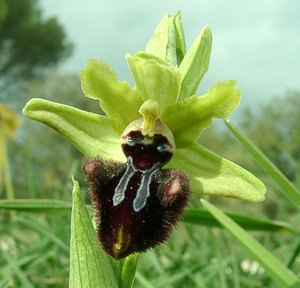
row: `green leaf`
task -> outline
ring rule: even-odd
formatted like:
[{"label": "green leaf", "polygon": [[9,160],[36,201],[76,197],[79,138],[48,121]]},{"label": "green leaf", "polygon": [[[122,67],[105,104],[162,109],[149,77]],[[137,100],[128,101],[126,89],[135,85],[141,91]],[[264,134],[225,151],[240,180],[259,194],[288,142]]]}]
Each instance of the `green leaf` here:
[{"label": "green leaf", "polygon": [[133,284],[135,276],[138,260],[140,255],[136,253],[129,256],[121,260],[117,261],[116,260],[118,267],[119,265],[118,282],[118,288],[131,288]]},{"label": "green leaf", "polygon": [[144,101],[148,100],[148,99],[156,101],[160,104],[161,111],[167,107],[177,102],[181,83],[180,75],[177,68],[166,64],[163,60],[149,53],[140,52],[133,55],[125,55],[134,80],[136,88],[139,93]]},{"label": "green leaf", "polygon": [[[242,228],[247,230],[266,231],[274,232],[275,231],[284,232],[289,231],[295,233],[300,233],[296,230],[288,223],[280,221],[272,221],[265,219],[258,218],[249,216],[230,213],[224,213],[229,217],[242,227]],[[198,208],[192,208],[190,209],[186,209],[183,217],[182,221],[189,223],[195,224],[212,227],[223,227],[208,211]]]},{"label": "green leaf", "polygon": [[180,101],[191,95],[195,94],[199,84],[204,75],[208,69],[212,44],[212,34],[210,28],[206,25],[202,30],[200,34],[196,39],[185,55],[179,67],[180,72],[182,80],[182,84],[180,94]]},{"label": "green leaf", "polygon": [[215,154],[197,143],[194,143],[186,148],[177,149],[173,158],[167,166],[171,168],[177,168],[184,171],[189,176],[192,192],[202,194],[217,196],[221,196],[237,198],[254,202],[258,202],[263,201],[266,189],[263,183],[249,172],[234,163]]},{"label": "green leaf", "polygon": [[210,203],[202,199],[202,203],[205,207],[226,229],[233,235],[235,239],[239,241],[248,251],[261,265],[278,286],[284,288],[291,287],[295,288],[300,286],[300,280],[289,270],[276,258],[248,233],[245,231],[237,224],[233,221],[220,210],[216,207]]},{"label": "green leaf", "polygon": [[110,66],[101,61],[89,60],[85,69],[83,69],[81,76],[82,88],[86,96],[90,98],[100,100],[100,104],[102,108],[112,121],[114,127],[120,135],[130,122],[131,122],[141,117],[138,112],[139,107],[142,105],[142,100],[135,89],[131,88],[126,81],[119,82],[116,75]]},{"label": "green leaf", "polygon": [[177,64],[176,51],[176,33],[174,24],[173,17],[168,14],[166,14],[162,19],[156,28],[146,47],[145,51],[158,57],[164,61],[168,64],[175,66]]},{"label": "green leaf", "polygon": [[171,129],[175,139],[176,145],[177,148],[185,147],[195,141],[203,129],[207,128],[211,123],[213,118],[225,118],[229,117],[239,104],[240,100],[241,92],[236,89],[236,81],[224,81],[211,86],[207,93],[201,96],[197,96],[195,95],[173,105],[164,110],[161,115],[161,120]]},{"label": "green leaf", "polygon": [[180,64],[186,53],[186,47],[185,40],[184,31],[181,18],[181,14],[179,10],[174,17],[174,22],[176,33],[176,49],[177,61],[177,65],[181,65]]},{"label": "green leaf", "polygon": [[62,135],[66,137],[79,151],[88,156],[99,155],[104,158],[124,161],[125,159],[119,144],[119,136],[113,128],[110,120],[106,117],[84,111],[65,105],[41,99],[36,98],[30,100],[22,111],[27,117],[45,124],[52,128]]},{"label": "green leaf", "polygon": [[84,288],[108,288],[117,287],[117,283],[109,257],[102,251],[96,237],[96,231],[95,231],[88,213],[80,195],[80,190],[78,182],[73,179],[73,205],[71,223],[70,263],[70,268],[69,287]]},{"label": "green leaf", "polygon": [[253,157],[257,162],[273,179],[282,190],[283,194],[295,205],[299,208],[300,204],[300,192],[283,174],[269,159],[251,140],[244,135],[241,131],[228,121],[224,121],[226,125],[232,133],[241,144]]},{"label": "green leaf", "polygon": [[64,213],[69,212],[72,206],[70,202],[48,199],[17,199],[13,200],[0,200],[0,209],[10,210],[14,210],[20,212],[43,213]]}]

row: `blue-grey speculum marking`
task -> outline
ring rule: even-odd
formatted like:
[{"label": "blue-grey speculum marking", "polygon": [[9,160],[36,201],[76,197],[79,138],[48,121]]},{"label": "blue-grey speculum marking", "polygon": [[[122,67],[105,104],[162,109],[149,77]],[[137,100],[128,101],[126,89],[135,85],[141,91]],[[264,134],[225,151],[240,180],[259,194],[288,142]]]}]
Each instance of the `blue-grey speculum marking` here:
[{"label": "blue-grey speculum marking", "polygon": [[126,191],[130,191],[128,186],[130,182],[137,173],[141,174],[140,182],[135,185],[136,193],[132,204],[134,212],[139,212],[146,205],[150,192],[150,187],[154,174],[160,170],[162,166],[170,160],[173,154],[172,147],[167,138],[160,134],[156,134],[152,137],[142,135],[141,131],[137,130],[138,131],[131,131],[122,137],[121,144],[124,153],[127,158],[126,168],[117,185],[114,191],[113,199],[113,206],[117,206],[123,202],[126,196]]},{"label": "blue-grey speculum marking", "polygon": [[143,170],[137,169],[132,162],[132,158],[128,156],[128,160],[126,170],[119,182],[119,183],[115,189],[115,193],[113,197],[113,205],[116,206],[120,204],[125,198],[125,191],[127,190],[127,186],[130,180],[134,175],[135,173],[140,172],[142,173],[141,183],[136,193],[136,196],[133,202],[133,208],[135,212],[138,212],[146,205],[147,199],[150,195],[150,184],[152,180],[153,175],[158,171],[159,171],[162,165],[159,162],[149,169]]}]

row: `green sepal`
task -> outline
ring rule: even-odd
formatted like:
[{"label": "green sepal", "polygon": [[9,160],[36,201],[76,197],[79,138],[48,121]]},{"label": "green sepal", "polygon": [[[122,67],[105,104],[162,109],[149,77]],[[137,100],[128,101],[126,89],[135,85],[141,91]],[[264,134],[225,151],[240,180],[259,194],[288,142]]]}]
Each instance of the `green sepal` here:
[{"label": "green sepal", "polygon": [[264,200],[266,189],[263,183],[257,178],[249,172],[234,163],[219,156],[197,143],[194,143],[187,148],[183,148],[177,149],[171,161],[167,166],[170,168],[177,168],[185,172],[189,177],[191,186],[191,190],[195,193],[236,198],[253,202],[259,202]]},{"label": "green sepal", "polygon": [[182,100],[194,94],[195,94],[201,80],[208,69],[212,44],[212,33],[209,27],[205,26],[202,30],[200,34],[196,39],[185,55],[179,67],[180,72],[182,80],[182,84],[180,94],[180,100]]},{"label": "green sepal", "polygon": [[177,61],[177,65],[180,65],[186,53],[186,45],[185,40],[184,31],[181,18],[181,14],[179,10],[174,17],[174,22],[176,34],[176,49]]},{"label": "green sepal", "polygon": [[81,76],[82,89],[87,97],[94,99],[100,100],[100,105],[103,110],[111,120],[113,124],[113,126],[120,135],[125,128],[126,128],[129,123],[139,118],[140,116],[138,112],[139,107],[141,106],[143,101],[135,89],[131,88],[126,81],[119,82],[116,75],[110,66],[101,61],[89,60],[87,63],[87,67],[82,71]]},{"label": "green sepal", "polygon": [[147,44],[145,51],[158,57],[164,61],[168,64],[173,65],[177,65],[176,48],[176,32],[173,17],[168,14],[166,14],[162,19],[156,28],[152,36]]},{"label": "green sepal", "polygon": [[158,102],[161,110],[162,110],[173,104],[177,101],[179,95],[181,80],[179,72],[177,68],[166,64],[164,61],[154,55],[147,53],[143,52],[139,52],[133,55],[126,54],[126,58],[133,77],[136,88],[139,93],[144,101],[150,99]]},{"label": "green sepal", "polygon": [[65,137],[82,153],[87,156],[99,155],[104,158],[125,161],[125,158],[120,147],[119,140],[119,136],[113,128],[110,120],[106,117],[77,109],[66,105],[60,104],[42,99],[34,98],[27,103],[23,110],[24,115],[32,119],[43,123],[52,128]]},{"label": "green sepal", "polygon": [[85,205],[82,200],[80,193],[80,188],[78,182],[73,179],[73,204],[71,218],[71,229],[70,252],[70,265],[69,288],[95,288],[93,287],[106,288],[117,287],[117,282],[109,256],[108,256],[101,250],[100,245],[96,237],[96,233]]},{"label": "green sepal", "polygon": [[173,105],[164,110],[161,115],[161,120],[171,129],[174,136],[177,148],[184,147],[194,142],[198,137],[202,130],[206,128],[210,125],[213,118],[228,118],[240,102],[241,91],[236,89],[236,81],[223,81],[212,86],[207,93],[201,96],[197,96],[195,95]]}]

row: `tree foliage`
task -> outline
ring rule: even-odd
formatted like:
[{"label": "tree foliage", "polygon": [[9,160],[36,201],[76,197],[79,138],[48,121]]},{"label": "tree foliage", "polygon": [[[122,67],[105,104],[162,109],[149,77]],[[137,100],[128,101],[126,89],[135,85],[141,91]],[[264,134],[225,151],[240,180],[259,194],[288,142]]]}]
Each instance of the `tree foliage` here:
[{"label": "tree foliage", "polygon": [[24,79],[29,79],[43,72],[46,67],[51,67],[55,65],[70,54],[72,46],[67,39],[63,27],[58,23],[57,19],[52,17],[47,19],[43,19],[41,11],[38,7],[36,0],[0,0],[0,78],[2,84],[8,82]]}]

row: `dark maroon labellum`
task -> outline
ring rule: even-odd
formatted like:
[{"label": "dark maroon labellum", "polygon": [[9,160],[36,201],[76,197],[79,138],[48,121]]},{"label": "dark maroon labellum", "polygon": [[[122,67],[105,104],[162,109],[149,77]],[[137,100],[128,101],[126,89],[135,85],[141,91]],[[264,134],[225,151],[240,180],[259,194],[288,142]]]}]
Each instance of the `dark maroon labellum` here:
[{"label": "dark maroon labellum", "polygon": [[142,135],[141,131],[137,130],[122,136],[121,142],[122,148],[128,160],[126,164],[104,160],[98,157],[86,159],[83,166],[85,172],[90,183],[90,189],[97,222],[98,237],[105,251],[113,257],[117,259],[123,258],[135,252],[142,252],[166,240],[177,221],[188,201],[189,183],[187,176],[181,171],[173,169],[161,169],[171,158],[173,154],[173,148],[166,137],[157,133],[152,137]]}]

